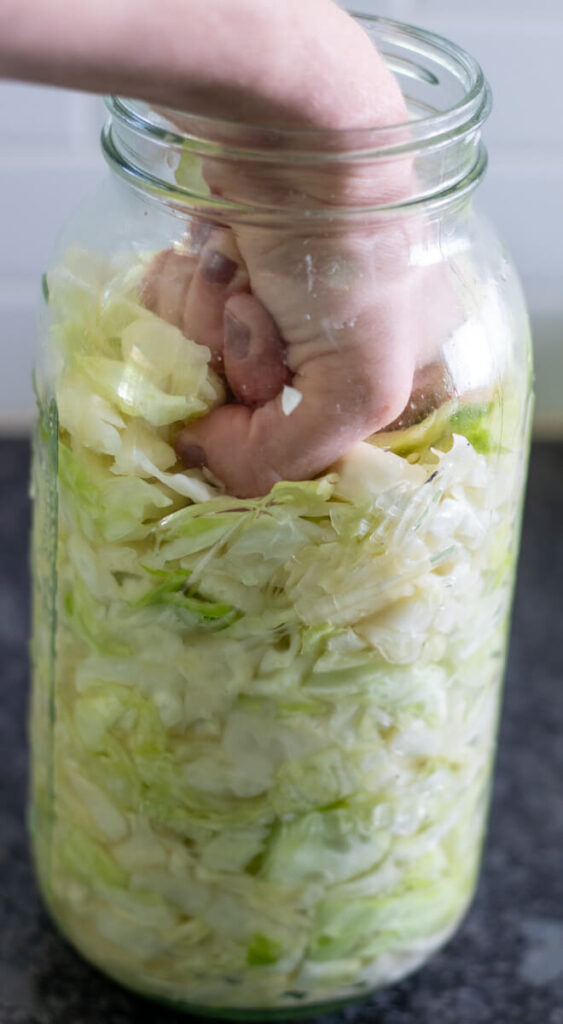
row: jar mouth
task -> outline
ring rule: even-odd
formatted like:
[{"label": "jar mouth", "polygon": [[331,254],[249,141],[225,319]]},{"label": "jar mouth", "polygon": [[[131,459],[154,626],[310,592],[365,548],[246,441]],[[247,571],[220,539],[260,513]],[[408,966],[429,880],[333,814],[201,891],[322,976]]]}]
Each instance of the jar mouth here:
[{"label": "jar mouth", "polygon": [[201,116],[162,108],[157,110],[142,101],[113,96],[105,99],[111,116],[102,133],[102,148],[109,165],[130,184],[180,210],[187,210],[211,217],[284,219],[289,208],[256,201],[251,205],[211,194],[197,173],[180,182],[177,172],[179,162],[202,166],[207,161],[238,162],[261,173],[257,165],[291,173],[292,169],[329,171],[341,162],[363,174],[362,169],[383,161],[411,160],[418,184],[416,194],[369,205],[323,208],[306,202],[290,212],[313,221],[397,212],[420,206],[437,208],[466,198],[481,180],[487,165],[486,151],[480,141],[480,129],[491,108],[491,92],[478,62],[462,48],[448,39],[416,27],[379,16],[354,15],[399,81],[410,117],[397,125],[352,129],[280,128]]},{"label": "jar mouth", "polygon": [[[412,116],[409,120],[394,125],[352,129],[281,128],[262,125],[242,125],[237,121],[196,115],[170,110],[171,120],[164,108],[157,112],[144,102],[115,96],[107,97],[106,104],[111,114],[126,126],[167,145],[195,144],[202,155],[227,155],[249,159],[278,161],[281,149],[286,162],[293,154],[297,162],[323,160],[361,160],[387,159],[421,149],[443,145],[480,128],[492,109],[491,92],[479,63],[461,47],[446,38],[423,29],[375,15],[353,14],[373,41],[389,68],[399,80]],[[441,88],[443,110],[432,106],[432,98],[438,103]],[[179,116],[182,120],[182,130],[173,120]],[[239,142],[244,127],[244,145]],[[408,83],[414,83],[414,91],[408,89]]]}]

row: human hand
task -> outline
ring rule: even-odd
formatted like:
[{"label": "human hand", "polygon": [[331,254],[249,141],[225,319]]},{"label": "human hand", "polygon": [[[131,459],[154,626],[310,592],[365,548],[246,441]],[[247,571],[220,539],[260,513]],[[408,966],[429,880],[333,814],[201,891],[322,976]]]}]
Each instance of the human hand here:
[{"label": "human hand", "polygon": [[[283,171],[268,164],[205,160],[204,173],[214,193],[247,205],[260,200],[288,212],[285,229],[274,230],[237,223],[229,236],[212,234],[200,261],[163,254],[156,259],[145,285],[147,301],[220,357],[235,400],[185,428],[178,437],[177,449],[186,462],[205,462],[233,494],[264,494],[279,478],[307,478],[325,469],[355,443],[396,419],[410,398],[415,369],[428,363],[428,274],[410,260],[423,228],[421,217],[362,218],[357,211],[403,200],[415,190],[410,158],[369,163],[339,161],[289,162]],[[70,17],[64,0],[30,0],[24,6],[11,0],[0,16],[0,70],[9,76],[77,88],[120,93],[192,115],[230,120],[240,125],[330,132],[346,153],[346,132],[407,123],[407,112],[399,86],[359,25],[332,0],[168,0],[106,0],[96,5],[79,5]],[[224,248],[238,268],[229,281],[206,280],[204,259],[219,267]],[[290,380],[299,403],[290,411],[283,399],[283,386]],[[324,225],[313,229],[302,210],[324,210]],[[334,226],[330,211],[348,207],[351,218]]]},{"label": "human hand", "polygon": [[[421,233],[421,222],[403,217],[372,219],[368,225],[355,226],[353,217],[336,229],[329,223],[321,230],[310,229],[293,204],[315,207],[372,207],[405,198],[413,188],[412,168],[408,160],[355,167],[353,163],[277,168],[207,160],[204,175],[215,194],[244,203],[259,197],[288,210],[288,229],[276,229],[237,224],[231,231],[214,229],[197,256],[170,251],[157,256],[144,283],[146,305],[211,349],[214,366],[225,374],[235,400],[181,430],[176,449],[186,466],[207,465],[232,493],[245,497],[265,493],[280,479],[304,479],[324,470],[356,443],[395,420],[409,402],[416,366],[426,364],[431,346],[421,313],[429,274],[410,265],[411,248]],[[407,121],[407,112],[398,86],[365,34],[355,25],[344,53],[333,21],[328,28],[316,25],[324,40],[325,77],[338,74],[356,82],[333,111],[335,127],[357,120],[357,111],[346,108],[350,95],[370,95],[368,106],[372,128]],[[302,54],[296,39],[294,59],[302,62]],[[289,382],[294,390],[288,394],[283,389]]]}]

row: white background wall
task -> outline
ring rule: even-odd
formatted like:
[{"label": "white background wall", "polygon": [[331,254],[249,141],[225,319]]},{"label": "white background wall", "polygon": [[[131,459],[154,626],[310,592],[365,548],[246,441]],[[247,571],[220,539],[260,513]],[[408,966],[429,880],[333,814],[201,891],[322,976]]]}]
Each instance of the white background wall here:
[{"label": "white background wall", "polygon": [[478,195],[478,202],[496,224],[522,276],[530,310],[535,347],[536,379],[536,434],[563,437],[563,124],[559,78],[563,55],[563,0],[377,0],[341,0],[343,6],[357,11],[397,18],[447,36],[466,48],[479,60],[493,89],[494,109],[483,135],[489,152],[489,170]]},{"label": "white background wall", "polygon": [[[497,224],[521,271],[530,305],[536,347],[537,431],[563,436],[563,120],[557,88],[563,44],[563,0],[359,0],[342,0],[343,5],[359,11],[395,17],[444,34],[467,47],[481,62],[494,90],[495,108],[485,133],[490,155],[490,170],[481,191],[481,204]],[[3,83],[0,93],[0,430],[24,430],[32,417],[33,401],[29,382],[34,329],[34,306],[40,281],[56,232],[81,195],[106,172],[97,141],[104,112],[100,99],[78,94]]]}]

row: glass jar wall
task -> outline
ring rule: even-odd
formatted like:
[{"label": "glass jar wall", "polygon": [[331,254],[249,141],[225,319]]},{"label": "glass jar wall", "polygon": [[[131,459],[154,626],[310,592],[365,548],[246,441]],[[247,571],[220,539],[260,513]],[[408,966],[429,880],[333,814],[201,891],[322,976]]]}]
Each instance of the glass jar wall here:
[{"label": "glass jar wall", "polygon": [[[46,274],[44,322],[36,379],[40,419],[35,442],[33,775],[32,828],[37,868],[46,902],[63,932],[88,959],[123,983],[152,997],[217,1016],[304,1015],[399,979],[422,963],[454,933],[470,902],[478,871],[490,787],[529,439],[531,369],[527,320],[517,279],[495,234],[473,209],[473,193],[486,167],[479,129],[490,105],[486,83],[472,58],[445,40],[375,18],[364,24],[400,80],[412,116],[408,126],[353,133],[275,132],[152,111],[137,102],[112,100],[103,143],[112,174],[66,229]],[[221,349],[225,303],[254,294],[281,327],[295,310],[297,341],[350,352],[342,403],[328,379],[321,382],[313,427],[341,435],[339,456],[303,480],[264,477],[277,438],[263,415],[255,449],[241,451],[234,429],[215,465],[186,468],[178,456],[184,426],[218,413],[251,416],[276,401],[285,432],[314,398],[293,347],[271,377],[267,345],[250,387]],[[390,400],[388,422],[357,437],[357,408],[368,406],[378,353],[385,344],[396,354],[397,409]],[[231,468],[244,458],[249,466],[243,485],[231,482]]]}]

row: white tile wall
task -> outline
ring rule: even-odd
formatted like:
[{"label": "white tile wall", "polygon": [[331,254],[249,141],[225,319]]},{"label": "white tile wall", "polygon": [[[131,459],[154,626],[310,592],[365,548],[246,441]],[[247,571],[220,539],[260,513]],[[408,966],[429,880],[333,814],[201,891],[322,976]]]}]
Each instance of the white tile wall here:
[{"label": "white tile wall", "polygon": [[486,19],[487,23],[504,25],[516,22],[520,23],[535,24],[539,21],[561,21],[563,16],[560,0],[535,0],[534,4],[522,0],[338,0],[343,7],[361,13],[369,13],[408,21],[436,32],[442,31],[439,25],[447,19],[448,23],[469,24],[481,23]]},{"label": "white tile wall", "polygon": [[477,200],[498,228],[521,272],[530,310],[535,347],[536,375],[536,433],[563,437],[563,118],[561,114],[559,71],[563,49],[563,0],[417,0],[341,0],[342,6],[352,10],[404,20],[449,37],[468,49],[480,62],[494,92],[494,110],[484,132],[490,160],[488,173]]},{"label": "white tile wall", "polygon": [[[523,277],[531,311],[536,347],[537,385],[537,428],[563,436],[563,177],[563,132],[558,83],[560,55],[563,51],[563,0],[421,0],[340,0],[349,9],[402,19],[453,38],[478,57],[493,88],[496,105],[485,134],[490,156],[490,171],[481,191],[481,203],[506,240]],[[100,99],[75,93],[3,83],[0,92],[0,429],[19,429],[31,419],[33,402],[29,381],[34,328],[34,303],[42,271],[58,229],[78,199],[106,171],[97,144],[104,111]]]},{"label": "white tile wall", "polygon": [[38,89],[23,85],[8,83],[2,83],[2,149],[9,153],[12,146],[17,146],[19,151],[24,147],[31,150],[36,147],[56,147],[72,145],[72,114],[73,98],[71,93],[49,88]]},{"label": "white tile wall", "polygon": [[35,329],[35,311],[39,293],[41,276],[57,233],[79,199],[106,171],[99,151],[98,136],[105,115],[100,98],[64,91],[3,82],[0,86],[0,431],[20,431],[27,428],[33,416],[34,403],[31,386],[31,369]]},{"label": "white tile wall", "polygon": [[[495,154],[491,153],[488,172],[478,194],[479,205],[495,223],[515,261],[525,283],[540,280],[563,284],[563,154],[557,159],[546,159],[541,166],[523,156],[504,159],[500,153],[495,163]],[[563,328],[563,308],[562,304],[562,332]]]},{"label": "white tile wall", "polygon": [[10,163],[3,164],[0,157],[0,185],[14,201],[7,203],[2,219],[4,243],[0,249],[0,276],[3,280],[27,278],[37,279],[45,268],[52,241],[85,192],[89,190],[104,171],[95,157],[88,161],[73,158],[45,155],[38,151],[32,161],[25,157],[14,158]]}]

